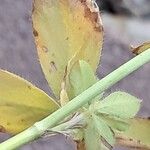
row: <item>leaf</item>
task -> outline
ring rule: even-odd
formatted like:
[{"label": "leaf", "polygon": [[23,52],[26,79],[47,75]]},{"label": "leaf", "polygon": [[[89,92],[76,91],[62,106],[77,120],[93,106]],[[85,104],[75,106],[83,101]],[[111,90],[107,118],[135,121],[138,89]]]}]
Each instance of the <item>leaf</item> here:
[{"label": "leaf", "polygon": [[133,119],[131,120],[129,129],[124,133],[122,134],[125,135],[130,138],[132,138],[136,140],[140,141],[140,143],[147,145],[150,147],[150,119],[134,118],[136,119]]},{"label": "leaf", "polygon": [[135,97],[127,93],[123,92],[118,91],[120,92],[115,92],[110,95],[103,100],[99,102],[99,105],[98,103],[96,107],[95,105],[97,112],[98,110],[98,113],[106,114],[112,116],[114,116],[118,118],[122,118],[126,119],[133,118],[136,114],[138,111],[140,107],[140,102],[142,102]]},{"label": "leaf", "polygon": [[111,129],[104,120],[99,117],[95,115],[93,115],[93,120],[98,133],[105,139],[108,144],[110,144],[110,146],[113,146],[115,142],[114,134],[112,130]]},{"label": "leaf", "polygon": [[84,135],[85,149],[88,150],[101,150],[101,143],[100,139],[101,137],[97,131],[97,128],[96,130],[95,125],[92,119],[89,119],[86,129],[84,131]]},{"label": "leaf", "polygon": [[78,52],[79,55],[77,55],[76,60],[84,60],[88,62],[92,67],[93,71],[95,71],[99,61],[100,53],[100,49],[102,48],[103,38],[103,30],[100,17],[99,15],[98,8],[93,0],[37,0],[34,1],[33,16],[33,22],[34,34],[38,52],[39,58],[43,71],[48,82],[57,98],[59,98],[60,93],[61,89],[61,84],[64,78],[65,72],[66,66],[67,68],[68,63],[72,58]]},{"label": "leaf", "polygon": [[104,120],[114,131],[116,130],[120,131],[124,131],[128,129],[129,128],[129,124],[128,120],[116,118],[108,116],[100,115],[100,118]]},{"label": "leaf", "polygon": [[74,64],[70,72],[69,76],[69,80],[70,84],[68,85],[72,85],[69,88],[69,89],[71,91],[67,92],[73,94],[70,96],[71,98],[75,97],[81,93],[95,83],[96,83],[97,80],[95,75],[90,65],[86,62],[82,60],[80,60],[80,61]]},{"label": "leaf", "polygon": [[68,130],[71,132],[69,134],[71,138],[75,141],[82,141],[83,139],[83,129],[81,128],[76,128]]},{"label": "leaf", "polygon": [[62,83],[62,87],[61,85],[62,88],[60,94],[60,102],[61,106],[62,106],[66,105],[69,101],[68,95],[65,87],[65,83],[63,81]]},{"label": "leaf", "polygon": [[127,148],[128,149],[144,150],[150,150],[150,146],[148,146],[142,143],[138,140],[133,139],[122,134],[120,135],[121,134],[117,134],[116,137],[116,145]]},{"label": "leaf", "polygon": [[150,42],[146,42],[141,45],[137,47],[131,47],[133,53],[137,55],[150,48]]},{"label": "leaf", "polygon": [[58,104],[50,97],[45,93],[41,90],[34,86],[32,84],[25,80],[13,74],[6,71],[0,70],[0,124],[6,132],[8,132],[12,134],[15,134],[27,128],[35,123],[35,122],[40,120],[47,116],[59,108]]}]

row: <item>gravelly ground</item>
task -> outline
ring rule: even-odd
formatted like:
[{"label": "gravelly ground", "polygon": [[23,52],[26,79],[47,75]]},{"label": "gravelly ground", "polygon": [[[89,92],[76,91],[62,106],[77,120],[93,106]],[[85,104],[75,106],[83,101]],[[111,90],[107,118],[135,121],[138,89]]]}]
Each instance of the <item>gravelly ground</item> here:
[{"label": "gravelly ground", "polygon": [[[47,84],[41,71],[41,69],[36,57],[37,57],[36,51],[32,36],[30,15],[31,11],[31,0],[0,0],[0,68],[6,69],[19,75],[25,78],[33,83],[50,94]],[[101,63],[98,69],[98,76],[101,78],[128,60],[133,57],[128,47],[129,43],[135,44],[150,39],[149,26],[150,28],[150,21],[145,21],[141,20],[133,19],[114,17],[114,18],[108,15],[103,15],[104,24],[105,30],[105,39],[104,46]],[[111,92],[115,90],[121,90],[126,91],[143,99],[143,105],[139,115],[144,116],[150,116],[150,85],[150,76],[149,78],[150,70],[150,64],[146,65],[111,88],[108,92]],[[41,140],[23,148],[23,150],[32,150],[36,149],[41,150],[66,150],[73,149],[73,146],[69,144],[69,141],[64,138],[60,137],[56,137],[49,140]],[[1,133],[1,142],[4,137],[7,138],[7,136]]]}]

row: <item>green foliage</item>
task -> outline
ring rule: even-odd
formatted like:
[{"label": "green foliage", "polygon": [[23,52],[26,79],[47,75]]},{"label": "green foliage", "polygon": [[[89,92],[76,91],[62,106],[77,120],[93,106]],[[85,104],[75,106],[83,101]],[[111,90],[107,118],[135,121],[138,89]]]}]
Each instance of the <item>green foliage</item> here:
[{"label": "green foliage", "polygon": [[[99,101],[93,101],[93,103],[89,106],[89,110],[87,111],[93,112],[87,120],[87,124],[88,124],[84,138],[88,141],[89,138],[87,134],[89,131],[90,133],[93,127],[93,133],[95,137],[94,142],[97,141],[98,136],[100,141],[101,137],[103,137],[111,146],[115,143],[113,130],[124,131],[129,128],[128,127],[128,120],[129,118],[133,118],[139,109],[140,107],[140,101],[136,98],[126,93],[122,92],[119,91],[111,94],[103,100]],[[79,94],[85,90],[91,85],[96,82],[96,77],[95,79],[94,73],[88,64],[84,61],[80,61],[79,63],[75,64],[70,73],[70,82],[73,88],[73,90],[75,94],[75,96]],[[86,142],[87,147],[91,147],[90,146],[89,142]],[[76,81],[80,81],[81,82],[76,82]],[[99,145],[98,141],[97,146]]]},{"label": "green foliage", "polygon": [[[113,146],[115,142],[115,138],[114,133],[116,131],[123,131],[127,130],[129,126],[128,121],[131,117],[132,119],[138,111],[140,107],[140,100],[124,92],[122,92],[118,91],[118,92],[113,93],[107,97],[102,100],[98,100],[98,98],[94,101],[92,103],[86,110],[88,115],[86,115],[86,118],[87,126],[84,132],[84,138],[87,150],[88,149],[92,149],[92,147],[89,141],[93,138],[93,142],[98,144],[93,144],[95,145],[95,149],[99,149],[102,138],[109,144],[107,145]],[[70,75],[70,82],[72,87],[74,87],[73,90],[76,95],[75,96],[79,94],[85,90],[91,85],[96,82],[96,77],[95,79],[94,73],[88,64],[84,61],[79,61],[79,63],[75,64],[71,70]],[[76,81],[80,81],[81,82],[76,82]]]},{"label": "green foliage", "polygon": [[73,65],[73,66],[70,72],[69,77],[70,88],[71,90],[70,92],[72,93],[73,97],[75,97],[80,94],[85,90],[92,85],[97,82],[96,76],[95,75],[90,65],[86,62],[82,60],[81,60],[77,62]]},{"label": "green foliage", "polygon": [[91,118],[90,120],[89,118],[86,129],[84,129],[84,138],[86,150],[94,150],[92,149],[96,150],[100,150],[101,149],[101,145],[100,136],[99,132],[97,132],[97,128],[95,126],[95,122],[93,122],[93,118]]},{"label": "green foliage", "polygon": [[114,145],[115,141],[114,134],[111,129],[104,120],[99,117],[95,115],[93,115],[93,119],[95,126],[96,130],[100,135],[101,136],[106,140],[106,142],[112,146]]},{"label": "green foliage", "polygon": [[140,107],[140,103],[141,101],[136,98],[135,97],[128,94],[124,92],[119,92],[121,91],[113,93],[107,97],[102,101],[101,101],[97,104],[96,102],[96,105],[95,105],[97,113],[104,114],[112,116],[119,118],[127,119],[132,118],[135,116],[138,111]]},{"label": "green foliage", "polygon": [[108,125],[109,126],[111,127],[113,131],[117,130],[118,131],[126,131],[129,127],[129,120],[127,119],[122,119],[110,116],[106,115],[106,116],[102,114],[99,114],[98,116],[105,121]]},{"label": "green foliage", "polygon": [[[63,0],[65,1],[56,0],[53,2],[50,0],[36,0],[34,3],[34,9],[32,18],[33,22],[34,34],[39,58],[44,74],[56,97],[60,102],[61,106],[65,105],[73,98],[77,96],[98,81],[95,75],[96,68],[99,61],[100,53],[99,49],[101,49],[103,41],[103,32],[100,17],[96,7],[95,2],[88,0],[83,1],[79,0]],[[93,150],[107,149],[115,145],[115,133],[120,133],[129,137],[140,141],[140,142],[150,146],[150,132],[149,128],[150,124],[149,120],[133,119],[140,108],[140,100],[133,96],[124,92],[117,92],[113,93],[103,99],[101,95],[97,97],[88,105],[77,112],[84,115],[83,119],[84,121],[83,126],[77,129],[76,125],[68,129],[70,134],[74,132],[74,138],[78,137],[85,142],[85,146],[87,150]],[[57,110],[60,106],[50,97],[45,93],[27,81],[15,75],[0,69],[0,128],[1,131],[15,134],[23,130]],[[147,48],[149,48],[150,43],[146,43],[135,49],[134,53],[139,54]],[[71,117],[64,120],[65,121],[71,118]],[[79,135],[83,132],[83,136]]]}]

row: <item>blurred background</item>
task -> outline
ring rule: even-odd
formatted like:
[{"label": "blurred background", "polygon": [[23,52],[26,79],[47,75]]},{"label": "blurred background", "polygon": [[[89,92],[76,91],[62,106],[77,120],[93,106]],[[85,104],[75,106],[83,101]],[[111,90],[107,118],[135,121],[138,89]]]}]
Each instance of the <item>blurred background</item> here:
[{"label": "blurred background", "polygon": [[[142,43],[146,41],[150,41],[150,0],[96,0],[100,8],[104,26],[105,33],[104,38],[104,44],[101,62],[97,70],[97,74],[99,78],[102,78],[125,62],[134,57],[130,49],[131,45],[135,46]],[[31,17],[32,0],[0,0],[0,68],[5,69],[21,76],[30,81],[45,91],[49,94],[51,93],[45,80],[43,75],[39,64],[37,59],[37,55],[32,35],[31,21]],[[150,63],[145,65],[137,71],[133,73],[129,76],[117,84],[107,91],[109,93],[118,90],[129,92],[129,93],[138,97],[143,100],[142,107],[139,113],[140,116],[145,117],[150,116]],[[36,141],[21,148],[21,150],[74,150],[74,145],[70,144],[70,140],[65,137],[61,136],[56,137],[41,139]],[[9,136],[5,134],[0,134],[0,142],[9,137]],[[120,150],[123,148],[114,148]]]}]

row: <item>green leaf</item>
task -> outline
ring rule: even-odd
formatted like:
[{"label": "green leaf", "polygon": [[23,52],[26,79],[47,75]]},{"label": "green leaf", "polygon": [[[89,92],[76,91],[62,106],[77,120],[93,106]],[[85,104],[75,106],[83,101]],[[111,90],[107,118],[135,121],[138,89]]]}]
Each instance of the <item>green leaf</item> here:
[{"label": "green leaf", "polygon": [[78,95],[88,88],[95,83],[96,83],[97,80],[95,75],[90,65],[86,62],[82,60],[79,61],[73,65],[73,66],[70,72],[69,77],[69,81],[71,86],[69,87],[70,91],[67,93],[72,93],[72,98]]},{"label": "green leaf", "polygon": [[15,134],[29,127],[35,123],[36,122],[44,118],[59,108],[58,104],[50,97],[44,92],[33,85],[29,82],[13,74],[3,70],[0,70],[0,124],[1,128],[0,130],[6,132],[13,134]]},{"label": "green leaf", "polygon": [[124,119],[125,120],[122,119],[110,117],[111,116],[100,115],[100,118],[104,120],[115,132],[115,130],[122,131],[126,131],[129,127],[129,121]]},{"label": "green leaf", "polygon": [[128,130],[124,133],[122,134],[127,136],[129,136],[127,137],[132,138],[139,141],[143,144],[150,146],[150,119],[136,118],[135,119],[131,119],[130,124],[130,126]]},{"label": "green leaf", "polygon": [[39,58],[44,74],[56,97],[59,98],[61,89],[61,84],[64,78],[66,68],[68,63],[77,52],[80,54],[76,57],[77,61],[82,59],[88,62],[92,67],[93,71],[95,71],[99,62],[100,55],[103,41],[103,30],[98,9],[95,5],[93,1],[85,0],[86,1],[76,0],[34,0],[33,17],[32,15],[33,22],[33,26],[35,39]]},{"label": "green leaf", "polygon": [[92,119],[89,119],[86,129],[84,131],[84,138],[86,150],[101,150],[101,142],[100,138],[101,138],[98,132],[97,133],[97,128],[96,130],[95,125]]},{"label": "green leaf", "polygon": [[97,131],[106,141],[106,142],[112,146],[114,145],[115,141],[114,134],[112,130],[111,129],[104,120],[99,117],[95,115],[93,115],[93,120],[95,127]]},{"label": "green leaf", "polygon": [[118,91],[120,92],[115,92],[110,95],[103,100],[99,102],[100,103],[95,106],[98,113],[106,114],[112,116],[114,116],[118,118],[127,118],[125,119],[133,118],[136,114],[140,108],[140,102],[142,102],[135,97],[127,93],[123,92]]}]

